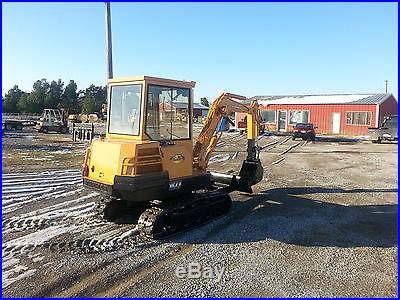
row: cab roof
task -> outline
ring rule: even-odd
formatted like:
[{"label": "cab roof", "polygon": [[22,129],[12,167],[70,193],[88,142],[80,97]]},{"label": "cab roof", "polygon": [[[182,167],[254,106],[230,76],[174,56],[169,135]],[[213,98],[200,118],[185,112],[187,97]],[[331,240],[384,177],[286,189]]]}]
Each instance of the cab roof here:
[{"label": "cab roof", "polygon": [[146,81],[147,83],[154,84],[172,86],[188,88],[194,88],[196,83],[196,82],[192,81],[176,80],[164,78],[140,75],[140,76],[125,77],[119,78],[113,78],[108,80],[108,83],[119,83],[141,81]]}]

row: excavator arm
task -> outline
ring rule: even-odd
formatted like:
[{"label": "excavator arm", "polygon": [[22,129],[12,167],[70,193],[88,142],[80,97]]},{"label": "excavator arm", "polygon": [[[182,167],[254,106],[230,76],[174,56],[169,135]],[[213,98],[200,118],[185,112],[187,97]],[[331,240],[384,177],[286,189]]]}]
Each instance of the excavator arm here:
[{"label": "excavator arm", "polygon": [[247,192],[251,192],[251,186],[260,181],[261,182],[263,170],[259,158],[259,149],[256,144],[256,139],[259,132],[259,114],[257,101],[252,101],[248,106],[237,101],[246,100],[246,97],[228,93],[223,93],[213,102],[211,106],[203,127],[196,141],[193,151],[193,168],[201,170],[206,170],[210,156],[216,145],[221,135],[217,130],[218,125],[223,117],[228,115],[233,112],[242,112],[247,113],[247,157],[243,163],[239,176],[212,173],[214,178],[224,183],[229,183],[229,185],[235,189]]}]

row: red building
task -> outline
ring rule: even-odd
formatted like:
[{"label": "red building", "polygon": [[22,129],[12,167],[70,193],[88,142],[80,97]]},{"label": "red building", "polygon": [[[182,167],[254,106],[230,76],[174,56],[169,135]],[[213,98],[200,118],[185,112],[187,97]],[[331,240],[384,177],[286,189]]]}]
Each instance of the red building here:
[{"label": "red building", "polygon": [[[398,105],[397,101],[392,94],[334,94],[330,95],[307,95],[285,96],[257,96],[250,98],[250,100],[257,99],[260,105],[262,122],[266,124],[268,131],[280,131],[289,132],[293,130],[293,126],[297,123],[312,123],[318,127],[316,131],[320,134],[338,134],[355,136],[368,134],[368,127],[377,127],[383,120],[385,116],[392,115],[397,115]],[[245,116],[238,113],[235,117],[236,124]]]}]

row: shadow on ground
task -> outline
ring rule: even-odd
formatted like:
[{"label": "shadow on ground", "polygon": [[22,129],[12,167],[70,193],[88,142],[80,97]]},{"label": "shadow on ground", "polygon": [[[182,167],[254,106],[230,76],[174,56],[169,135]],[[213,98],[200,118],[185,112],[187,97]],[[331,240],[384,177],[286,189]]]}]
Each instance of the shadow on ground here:
[{"label": "shadow on ground", "polygon": [[[278,188],[264,191],[259,195],[242,202],[234,202],[230,213],[226,218],[219,221],[215,226],[209,224],[209,230],[206,237],[207,243],[220,244],[232,244],[248,242],[255,242],[270,239],[285,243],[310,247],[314,246],[331,247],[394,247],[397,243],[397,227],[398,209],[397,204],[367,205],[355,205],[349,206],[321,201],[317,199],[323,194],[344,194],[350,197],[366,197],[374,197],[374,193],[397,193],[398,189],[357,189],[349,190],[311,187],[309,188]],[[187,243],[204,243],[204,237],[200,240],[186,233],[184,239]]]},{"label": "shadow on ground", "polygon": [[[365,138],[358,138],[342,136],[333,136],[317,135],[315,139],[316,142],[340,143],[350,143],[352,144],[365,140]],[[262,135],[264,136],[292,136],[292,132],[267,132]]]},{"label": "shadow on ground", "polygon": [[334,136],[317,136],[316,139],[316,141],[320,142],[339,143],[356,143],[362,141],[362,139],[354,138],[350,137]]}]

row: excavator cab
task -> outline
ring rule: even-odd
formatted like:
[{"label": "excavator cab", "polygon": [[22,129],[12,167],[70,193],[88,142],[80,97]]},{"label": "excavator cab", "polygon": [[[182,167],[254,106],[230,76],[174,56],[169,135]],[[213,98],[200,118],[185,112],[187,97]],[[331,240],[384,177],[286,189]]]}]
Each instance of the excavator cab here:
[{"label": "excavator cab", "polygon": [[[193,158],[192,127],[192,116],[193,89],[195,82],[180,81],[144,76],[130,78],[116,79],[110,79],[108,85],[108,114],[106,135],[92,142],[86,153],[83,172],[85,185],[101,189],[108,192],[116,197],[128,197],[133,201],[147,201],[169,195],[170,190],[176,190],[181,185],[172,181],[181,177],[187,182],[193,174],[192,162]],[[170,189],[170,185],[176,188]]]}]

